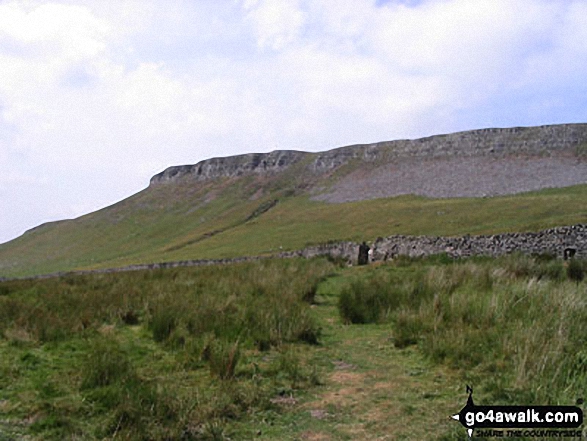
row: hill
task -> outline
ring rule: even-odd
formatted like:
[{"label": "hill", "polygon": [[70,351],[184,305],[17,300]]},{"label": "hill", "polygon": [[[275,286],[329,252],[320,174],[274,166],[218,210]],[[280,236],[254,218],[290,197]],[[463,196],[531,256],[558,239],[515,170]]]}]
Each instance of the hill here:
[{"label": "hill", "polygon": [[284,151],[208,159],[197,164],[171,167],[153,177],[148,188],[114,205],[76,219],[45,224],[28,231],[21,237],[0,246],[0,277],[14,277],[68,270],[114,267],[137,263],[268,254],[333,240],[370,240],[390,234],[426,234],[439,235],[480,234],[541,229],[559,225],[586,222],[587,211],[587,123],[524,128],[486,129],[416,139],[349,146],[319,153]]}]

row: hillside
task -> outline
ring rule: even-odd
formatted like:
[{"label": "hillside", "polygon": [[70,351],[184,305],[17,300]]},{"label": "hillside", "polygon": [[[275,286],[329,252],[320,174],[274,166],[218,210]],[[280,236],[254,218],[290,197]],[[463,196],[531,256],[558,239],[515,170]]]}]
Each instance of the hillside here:
[{"label": "hillside", "polygon": [[267,254],[331,240],[369,240],[392,234],[423,234],[444,235],[492,233],[541,229],[559,225],[586,222],[587,215],[587,123],[526,128],[485,129],[411,140],[402,140],[344,147],[320,153],[285,151],[209,159],[194,165],[171,167],[153,177],[148,188],[114,205],[76,219],[40,225],[11,242],[0,245],[0,277],[20,276],[75,269],[115,267],[134,263]]}]

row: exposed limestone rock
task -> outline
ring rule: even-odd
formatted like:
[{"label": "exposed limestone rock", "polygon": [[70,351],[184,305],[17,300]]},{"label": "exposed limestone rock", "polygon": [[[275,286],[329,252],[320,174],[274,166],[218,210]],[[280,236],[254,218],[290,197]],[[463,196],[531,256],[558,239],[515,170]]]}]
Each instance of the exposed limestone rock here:
[{"label": "exposed limestone rock", "polygon": [[279,172],[298,162],[309,153],[294,151],[275,151],[268,153],[257,153],[218,158],[213,158],[202,161],[194,165],[174,166],[168,168],[164,171],[152,177],[150,181],[151,185],[167,182],[174,182],[183,178],[191,178],[200,181],[208,180],[223,177],[233,177],[256,173],[274,173]]},{"label": "exposed limestone rock", "polygon": [[492,128],[429,137],[413,140],[401,140],[343,147],[320,153],[309,153],[297,151],[275,151],[268,153],[257,153],[221,158],[207,159],[194,165],[172,166],[151,178],[151,185],[172,182],[186,178],[202,181],[224,177],[234,177],[250,174],[279,173],[309,155],[314,158],[307,167],[308,172],[321,174],[332,171],[354,159],[381,164],[392,163],[398,159],[413,158],[487,157],[496,158],[512,155],[550,155],[565,152],[575,154],[578,149],[587,145],[587,124],[568,124],[536,127]]},{"label": "exposed limestone rock", "polygon": [[393,163],[377,166],[368,171],[361,169],[351,172],[340,179],[328,190],[314,195],[311,199],[333,203],[341,203],[411,194],[435,198],[474,197],[490,197],[539,190],[545,188],[558,188],[587,183],[587,161],[580,161],[570,156],[557,155],[550,157],[531,156],[521,157],[503,157],[491,158],[478,156],[474,157],[416,158],[406,158],[398,159]]}]

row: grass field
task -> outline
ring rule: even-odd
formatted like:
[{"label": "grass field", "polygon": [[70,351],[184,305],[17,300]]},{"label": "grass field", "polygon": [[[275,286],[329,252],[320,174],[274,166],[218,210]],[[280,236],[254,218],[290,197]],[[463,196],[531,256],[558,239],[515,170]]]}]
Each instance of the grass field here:
[{"label": "grass field", "polygon": [[269,254],[284,250],[298,250],[309,244],[343,240],[370,241],[378,237],[396,234],[437,235],[486,234],[517,231],[534,231],[555,226],[587,222],[587,185],[547,190],[510,196],[485,198],[427,199],[422,197],[404,196],[340,204],[330,204],[311,200],[307,194],[295,192],[295,179],[282,184],[261,182],[249,176],[235,181],[228,180],[211,182],[195,187],[184,183],[150,188],[113,206],[74,220],[46,225],[0,246],[0,276],[15,277],[71,270],[116,267],[132,264],[180,260],[219,258]]},{"label": "grass field", "polygon": [[568,266],[547,256],[509,256],[504,258],[455,261],[439,256],[422,260],[400,259],[381,265],[349,268],[327,260],[270,260],[246,264],[97,275],[69,276],[39,281],[13,281],[0,283],[0,439],[151,439],[156,440],[221,439],[311,440],[432,439],[455,440],[465,438],[465,430],[448,416],[460,410],[466,401],[465,384],[473,385],[477,404],[573,404],[587,392],[585,341],[587,334],[587,264],[579,260]]}]

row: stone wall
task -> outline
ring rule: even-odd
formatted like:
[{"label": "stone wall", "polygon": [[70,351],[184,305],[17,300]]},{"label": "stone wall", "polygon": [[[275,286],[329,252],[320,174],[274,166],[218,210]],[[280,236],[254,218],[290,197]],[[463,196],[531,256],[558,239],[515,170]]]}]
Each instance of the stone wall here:
[{"label": "stone wall", "polygon": [[339,242],[306,247],[301,250],[280,253],[274,257],[283,258],[291,258],[296,257],[311,258],[321,256],[329,256],[335,259],[341,259],[356,264],[358,255],[359,245],[358,243],[350,242]]},{"label": "stone wall", "polygon": [[538,232],[518,233],[508,233],[492,235],[449,237],[409,236],[398,235],[377,239],[373,244],[373,261],[384,260],[399,255],[404,255],[414,257],[445,253],[454,258],[474,256],[490,256],[495,257],[515,252],[519,252],[527,254],[552,254],[562,258],[565,248],[572,248],[576,250],[576,257],[587,258],[587,225],[581,224],[577,225],[552,228]]},{"label": "stone wall", "polygon": [[[515,252],[527,254],[552,254],[562,259],[565,248],[574,248],[577,258],[587,258],[587,224],[579,224],[571,226],[557,227],[537,232],[515,233],[508,233],[492,235],[463,236],[455,237],[413,236],[396,235],[378,239],[371,244],[373,262],[388,260],[398,256],[421,257],[444,253],[454,258],[464,258],[472,256],[487,256],[496,257]],[[283,252],[269,256],[254,256],[220,259],[191,260],[131,265],[125,267],[83,271],[63,272],[37,276],[27,279],[40,279],[75,274],[107,273],[171,268],[225,264],[254,261],[270,258],[311,258],[321,256],[329,256],[336,259],[341,259],[353,264],[357,263],[359,244],[347,241],[310,246],[300,250]],[[0,278],[0,282],[11,279]]]},{"label": "stone wall", "polygon": [[[516,252],[527,254],[551,254],[563,259],[564,249],[573,248],[576,252],[576,258],[587,258],[587,225],[583,224],[578,225],[557,227],[537,232],[513,233],[507,233],[492,235],[469,235],[454,237],[414,236],[396,235],[378,239],[370,245],[372,249],[372,262],[383,261],[400,255],[414,257],[421,257],[445,253],[453,258],[464,258],[472,256],[485,256],[496,257]],[[354,242],[341,242],[308,247],[302,250],[282,253],[276,256],[281,258],[298,257],[310,258],[325,255],[346,260],[356,265],[358,256],[359,244]]]}]

